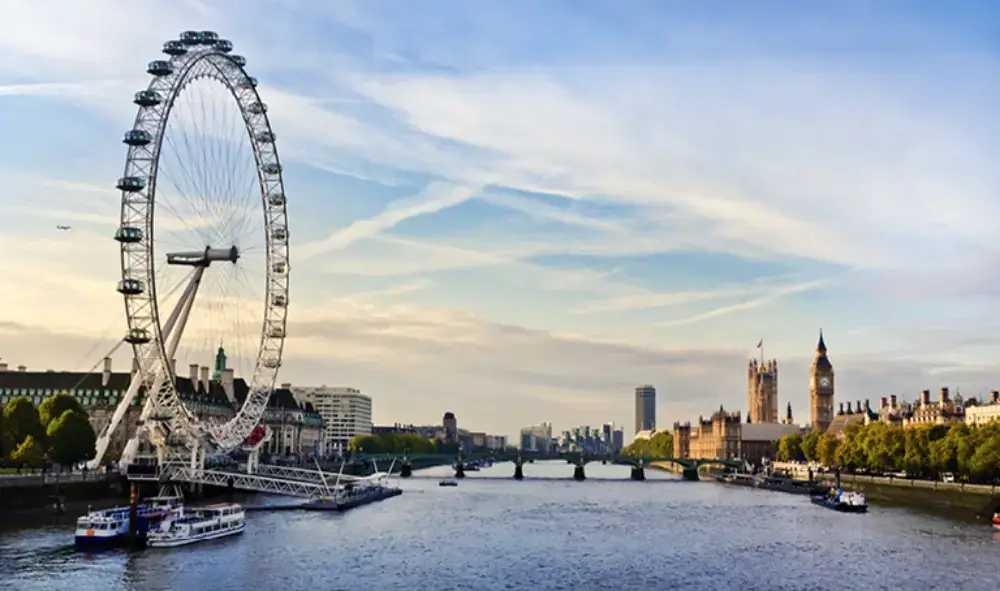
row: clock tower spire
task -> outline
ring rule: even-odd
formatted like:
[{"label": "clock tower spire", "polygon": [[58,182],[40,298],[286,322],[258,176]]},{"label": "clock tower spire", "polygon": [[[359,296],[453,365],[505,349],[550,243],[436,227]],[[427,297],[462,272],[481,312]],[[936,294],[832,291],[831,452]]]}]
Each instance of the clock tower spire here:
[{"label": "clock tower spire", "polygon": [[824,433],[833,419],[834,397],[834,372],[833,367],[827,355],[827,347],[825,343],[822,330],[820,330],[819,339],[816,347],[815,358],[810,369],[810,401],[811,419],[813,427]]}]

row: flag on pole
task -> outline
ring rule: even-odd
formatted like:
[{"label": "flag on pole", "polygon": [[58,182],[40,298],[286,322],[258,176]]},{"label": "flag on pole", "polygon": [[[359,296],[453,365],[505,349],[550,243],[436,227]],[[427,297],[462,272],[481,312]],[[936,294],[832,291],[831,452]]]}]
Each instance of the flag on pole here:
[{"label": "flag on pole", "polygon": [[756,348],[761,349],[762,347],[763,339],[761,338],[758,343],[757,342]]}]

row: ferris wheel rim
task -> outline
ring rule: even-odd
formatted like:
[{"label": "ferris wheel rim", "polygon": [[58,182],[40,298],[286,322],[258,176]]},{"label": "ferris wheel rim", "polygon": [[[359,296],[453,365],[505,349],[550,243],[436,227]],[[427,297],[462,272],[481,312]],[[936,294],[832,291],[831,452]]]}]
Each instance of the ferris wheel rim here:
[{"label": "ferris wheel rim", "polygon": [[[124,174],[118,185],[121,190],[121,218],[118,233],[140,228],[141,239],[132,243],[121,240],[121,279],[119,290],[124,297],[129,340],[149,397],[155,398],[154,405],[163,404],[175,410],[171,426],[208,441],[223,452],[236,447],[259,422],[275,384],[282,359],[287,326],[288,282],[288,227],[283,175],[271,124],[254,79],[246,71],[244,58],[230,53],[233,45],[210,32],[187,32],[163,45],[170,58],[151,61],[147,70],[153,76],[148,86],[136,94],[137,113],[125,142],[128,146]],[[221,427],[200,425],[180,397],[176,387],[177,374],[167,350],[156,282],[155,209],[161,152],[174,104],[189,83],[208,77],[223,85],[237,106],[255,160],[266,247],[264,308],[259,341],[251,374],[243,377],[248,386],[247,395],[234,418]],[[142,293],[125,293],[121,288],[125,281],[144,280]],[[155,383],[156,371],[167,377],[156,392],[148,391]],[[190,35],[213,36],[213,41],[187,43]],[[134,145],[127,140],[145,140],[149,136],[146,144]],[[146,104],[140,103],[140,95],[147,97]],[[177,52],[168,54],[168,46]]]}]

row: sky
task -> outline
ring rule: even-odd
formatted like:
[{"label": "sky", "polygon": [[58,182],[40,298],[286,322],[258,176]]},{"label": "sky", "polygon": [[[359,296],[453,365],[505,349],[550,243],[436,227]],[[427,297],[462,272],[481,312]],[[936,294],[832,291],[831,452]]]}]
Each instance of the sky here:
[{"label": "sky", "polygon": [[555,430],[614,421],[632,436],[635,386],[655,384],[661,428],[720,408],[746,411],[746,361],[761,352],[779,360],[779,406],[791,403],[797,422],[808,422],[808,370],[821,327],[837,374],[837,401],[905,397],[947,386],[968,396],[999,388],[1000,170],[994,163],[1000,144],[1000,13],[992,2],[842,2],[804,8],[799,2],[547,1],[183,1],[0,2],[0,172],[6,183],[0,195],[0,357],[12,366],[83,371],[94,365],[125,331],[118,246],[111,238],[118,223],[120,194],[113,188],[126,160],[121,138],[136,116],[131,94],[147,85],[146,62],[161,58],[160,45],[187,29],[210,29],[231,40],[260,84],[283,164],[291,239],[291,306],[281,383],[358,387],[373,397],[375,423],[437,424],[451,410],[462,428],[514,435],[524,426],[552,421]]}]

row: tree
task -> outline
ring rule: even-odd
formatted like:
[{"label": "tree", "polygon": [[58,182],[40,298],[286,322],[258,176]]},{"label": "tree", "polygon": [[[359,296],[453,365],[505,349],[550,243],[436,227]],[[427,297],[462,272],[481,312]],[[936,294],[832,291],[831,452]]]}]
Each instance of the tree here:
[{"label": "tree", "polygon": [[868,462],[867,452],[864,447],[864,442],[862,433],[863,425],[856,423],[845,425],[843,432],[843,440],[840,444],[837,449],[835,460],[836,464],[849,470],[855,470],[867,466]]},{"label": "tree", "polygon": [[674,450],[673,445],[673,437],[671,433],[667,431],[658,431],[649,439],[638,439],[628,446],[624,447],[621,452],[623,455],[627,455],[635,457],[649,457],[668,458],[673,457]]},{"label": "tree", "polygon": [[435,447],[430,440],[414,433],[385,433],[376,435],[358,435],[350,442],[349,447],[351,451],[369,454],[388,453],[434,453]]},{"label": "tree", "polygon": [[801,447],[802,454],[806,461],[812,462],[817,460],[817,446],[822,434],[819,430],[814,429],[808,433],[802,438]]},{"label": "tree", "polygon": [[0,409],[0,461],[8,457],[13,453],[16,444],[13,439],[13,435],[3,425],[4,418],[2,409]]},{"label": "tree", "polygon": [[840,442],[835,434],[829,432],[822,435],[819,440],[817,446],[817,459],[821,465],[828,467],[833,467],[837,465],[837,458]]},{"label": "tree", "polygon": [[969,464],[971,475],[979,480],[991,482],[1000,476],[1000,434],[992,433],[988,433],[986,438],[982,441],[971,458]]},{"label": "tree", "polygon": [[777,459],[784,462],[793,461],[802,461],[804,457],[802,450],[803,437],[796,433],[783,436],[779,439],[778,444]]},{"label": "tree", "polygon": [[14,399],[4,406],[4,413],[2,426],[10,446],[8,449],[18,446],[30,435],[37,441],[42,442],[46,433],[40,422],[37,410],[27,397],[22,396]]},{"label": "tree", "polygon": [[74,410],[67,410],[60,417],[49,423],[47,434],[49,442],[49,457],[63,466],[70,466],[83,461],[93,459],[96,455],[96,436],[86,415]]},{"label": "tree", "polygon": [[38,408],[39,419],[43,427],[47,428],[51,421],[60,417],[68,410],[74,410],[86,415],[86,411],[77,399],[68,393],[63,392],[57,393],[43,401]]},{"label": "tree", "polygon": [[32,467],[41,467],[44,462],[45,451],[43,445],[31,435],[28,435],[11,455],[12,461]]}]

